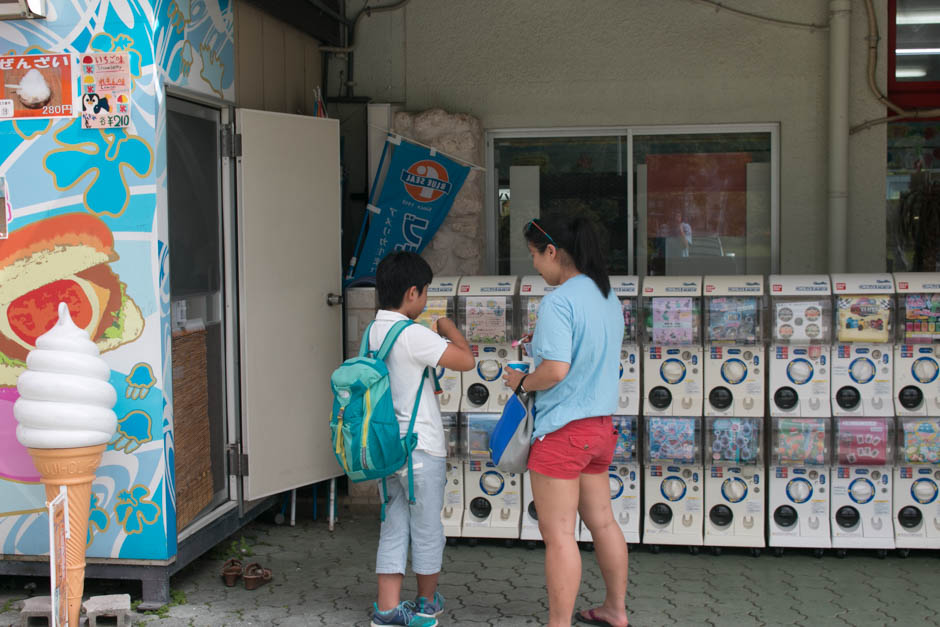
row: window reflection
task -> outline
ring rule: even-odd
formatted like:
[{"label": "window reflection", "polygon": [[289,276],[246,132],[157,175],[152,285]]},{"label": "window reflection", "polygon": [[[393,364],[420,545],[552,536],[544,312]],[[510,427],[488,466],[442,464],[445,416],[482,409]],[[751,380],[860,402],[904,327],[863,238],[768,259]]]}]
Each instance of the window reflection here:
[{"label": "window reflection", "polygon": [[771,273],[771,133],[722,133],[714,134],[637,135],[634,139],[634,159],[636,175],[636,206],[639,223],[638,242],[638,259],[641,272],[652,275]]}]

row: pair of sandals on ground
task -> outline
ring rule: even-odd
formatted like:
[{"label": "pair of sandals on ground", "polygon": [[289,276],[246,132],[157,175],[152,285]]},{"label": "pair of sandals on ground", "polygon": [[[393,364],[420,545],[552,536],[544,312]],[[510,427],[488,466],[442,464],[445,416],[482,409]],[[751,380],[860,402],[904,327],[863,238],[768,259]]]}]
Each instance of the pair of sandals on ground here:
[{"label": "pair of sandals on ground", "polygon": [[235,586],[239,578],[244,579],[244,585],[247,590],[253,590],[268,582],[272,579],[273,575],[271,570],[263,567],[257,562],[253,562],[243,567],[241,561],[234,558],[231,558],[224,563],[221,574],[226,586],[231,587]]}]

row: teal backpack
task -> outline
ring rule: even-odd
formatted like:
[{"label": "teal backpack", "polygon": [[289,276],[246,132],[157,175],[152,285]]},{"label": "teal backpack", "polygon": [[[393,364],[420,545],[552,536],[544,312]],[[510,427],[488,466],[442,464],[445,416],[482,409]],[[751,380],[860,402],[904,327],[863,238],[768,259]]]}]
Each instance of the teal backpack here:
[{"label": "teal backpack", "polygon": [[388,332],[378,352],[369,350],[369,337],[372,324],[366,329],[358,356],[347,360],[331,374],[331,386],[334,397],[330,424],[334,454],[348,477],[355,482],[382,478],[383,498],[381,518],[385,519],[385,505],[388,500],[385,478],[399,470],[404,464],[408,463],[409,502],[414,504],[414,489],[412,473],[412,453],[417,443],[417,435],[413,432],[424,383],[429,376],[429,368],[425,368],[413,407],[407,432],[402,438],[394,409],[388,372],[385,359],[401,332],[414,322],[403,320],[394,324]]}]

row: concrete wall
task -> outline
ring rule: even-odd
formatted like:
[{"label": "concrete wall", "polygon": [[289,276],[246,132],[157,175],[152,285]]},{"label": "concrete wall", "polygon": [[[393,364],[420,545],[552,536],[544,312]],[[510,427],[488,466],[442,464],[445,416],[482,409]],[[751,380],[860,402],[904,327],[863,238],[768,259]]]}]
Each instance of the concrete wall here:
[{"label": "concrete wall", "polygon": [[[355,93],[377,101],[402,102],[408,112],[440,107],[451,112],[466,112],[480,119],[484,129],[573,126],[779,122],[781,126],[781,269],[786,272],[827,271],[827,111],[828,31],[788,27],[747,18],[692,0],[593,0],[589,2],[554,0],[495,2],[488,0],[413,0],[403,10],[364,17],[356,36]],[[850,137],[850,212],[848,233],[849,267],[851,271],[872,271],[884,268],[886,127],[878,126]],[[884,114],[866,86],[867,21],[863,2],[852,2],[850,122],[855,124]],[[781,19],[820,24],[828,23],[828,3],[822,0],[729,0],[726,5]],[[885,85],[886,0],[875,0],[880,32],[878,82]],[[350,17],[363,6],[363,0],[347,2]],[[331,66],[331,81],[340,68]]]}]

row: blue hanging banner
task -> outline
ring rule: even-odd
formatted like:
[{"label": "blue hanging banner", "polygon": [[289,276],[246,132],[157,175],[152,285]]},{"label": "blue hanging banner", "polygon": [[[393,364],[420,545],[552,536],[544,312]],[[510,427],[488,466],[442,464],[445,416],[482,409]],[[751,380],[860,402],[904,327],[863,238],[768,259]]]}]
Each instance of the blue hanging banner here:
[{"label": "blue hanging banner", "polygon": [[346,278],[351,280],[374,275],[381,259],[390,252],[400,250],[421,252],[431,240],[448,213],[470,170],[469,166],[460,164],[432,149],[412,143],[400,137],[390,135],[386,141],[375,182],[371,190],[367,218],[363,225],[365,241],[362,232]]}]

